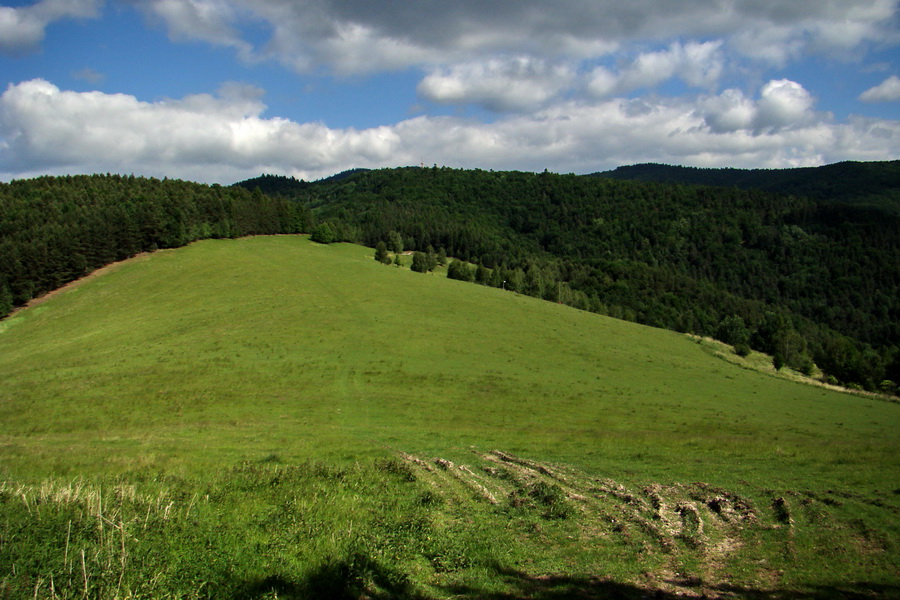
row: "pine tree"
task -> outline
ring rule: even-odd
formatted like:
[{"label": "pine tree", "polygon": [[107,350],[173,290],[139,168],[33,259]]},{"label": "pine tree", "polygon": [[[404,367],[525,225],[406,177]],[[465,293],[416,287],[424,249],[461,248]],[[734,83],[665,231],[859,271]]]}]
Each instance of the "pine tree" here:
[{"label": "pine tree", "polygon": [[381,263],[386,264],[390,264],[391,260],[390,256],[388,254],[386,245],[383,241],[379,241],[376,247],[374,256],[375,260]]},{"label": "pine tree", "polygon": [[389,250],[395,253],[400,253],[404,250],[403,239],[400,233],[396,231],[390,231],[388,234],[388,246]]},{"label": "pine tree", "polygon": [[0,318],[4,317],[12,311],[13,305],[13,297],[10,289],[5,281],[0,281]]},{"label": "pine tree", "polygon": [[416,251],[413,255],[411,270],[417,272],[424,273],[428,271],[428,258],[424,253]]}]

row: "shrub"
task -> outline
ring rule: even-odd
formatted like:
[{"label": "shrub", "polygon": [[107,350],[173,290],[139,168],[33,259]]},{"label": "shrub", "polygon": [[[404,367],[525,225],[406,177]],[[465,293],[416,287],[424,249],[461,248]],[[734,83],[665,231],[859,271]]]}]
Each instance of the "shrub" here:
[{"label": "shrub", "polygon": [[336,235],[330,224],[326,223],[322,223],[315,228],[310,239],[318,243],[329,244],[336,241]]},{"label": "shrub", "polygon": [[734,350],[735,354],[741,357],[746,357],[750,354],[751,350],[750,346],[745,343],[739,343],[734,345]]}]

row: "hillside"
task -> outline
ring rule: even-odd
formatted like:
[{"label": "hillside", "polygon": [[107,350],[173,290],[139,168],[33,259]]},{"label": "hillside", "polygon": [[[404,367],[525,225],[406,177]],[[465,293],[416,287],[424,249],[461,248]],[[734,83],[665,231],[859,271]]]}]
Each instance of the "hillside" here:
[{"label": "hillside", "polygon": [[835,597],[842,594],[896,593],[896,494],[898,405],[785,381],[719,360],[688,337],[514,294],[377,264],[370,249],[347,244],[318,245],[296,235],[202,242],[141,256],[1,322],[0,334],[0,519],[2,583],[12,597],[53,592],[62,597],[359,597],[446,598],[663,597]]},{"label": "hillside", "polygon": [[[741,175],[768,190],[649,183],[565,175],[408,168],[363,172],[339,180],[305,184],[286,194],[309,207],[319,221],[329,221],[339,238],[372,246],[397,234],[406,250],[444,249],[447,254],[498,271],[490,285],[505,286],[530,295],[658,327],[716,336],[732,344],[739,338],[799,369],[810,370],[813,361],[834,381],[890,392],[900,377],[900,221],[896,163],[847,163],[818,169]],[[706,182],[738,181],[733,169],[706,173]],[[735,318],[742,333],[736,338],[722,333]],[[818,195],[800,196],[773,193],[815,189]],[[671,168],[672,172],[693,174],[695,170]],[[858,196],[849,193],[858,184]]]},{"label": "hillside", "polygon": [[480,267],[470,278],[489,285],[652,326],[716,337],[745,351],[751,348],[776,356],[776,362],[810,373],[823,372],[827,381],[895,394],[900,376],[900,220],[892,206],[891,163],[865,164],[881,192],[868,188],[868,201],[836,202],[750,190],[622,181],[592,177],[414,168],[348,172],[313,184],[271,175],[228,188],[176,181],[113,176],[47,177],[0,185],[0,315],[110,262],[159,248],[177,247],[195,240],[259,234],[311,232],[319,239],[352,241],[374,246],[380,241],[407,250],[442,253]]}]

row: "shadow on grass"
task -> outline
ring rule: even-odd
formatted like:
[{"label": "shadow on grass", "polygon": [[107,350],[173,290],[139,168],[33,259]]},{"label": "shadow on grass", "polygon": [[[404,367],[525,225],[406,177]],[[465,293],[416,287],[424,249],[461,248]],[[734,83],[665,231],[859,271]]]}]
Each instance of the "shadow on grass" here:
[{"label": "shadow on grass", "polygon": [[[485,600],[629,600],[673,600],[687,597],[719,599],[776,600],[870,600],[874,598],[900,598],[900,585],[855,583],[836,587],[816,586],[803,590],[760,590],[726,584],[705,585],[699,580],[665,581],[661,589],[634,586],[596,577],[580,577],[553,575],[534,576],[498,565],[495,569],[497,581],[502,581],[509,591],[498,592],[467,585],[442,585],[442,597],[451,596],[458,599]],[[238,593],[233,596],[234,600],[294,599],[377,600],[433,600],[431,596],[416,591],[406,576],[361,555],[355,555],[347,559],[325,563],[310,573],[305,580],[297,582],[278,576],[271,576],[243,585]]]},{"label": "shadow on grass", "polygon": [[402,572],[386,567],[362,554],[354,554],[346,558],[325,562],[309,573],[303,581],[296,581],[277,575],[270,576],[254,581],[245,583],[234,596],[234,600],[260,600],[272,598],[291,599],[315,599],[356,600],[363,598],[374,600],[390,599],[427,600],[427,598],[416,593],[407,576]]},{"label": "shadow on grass", "polygon": [[761,600],[870,600],[874,598],[900,598],[900,585],[890,585],[861,583],[849,584],[838,587],[814,586],[805,590],[760,590],[726,584],[714,585],[704,585],[700,580],[667,581],[659,588],[634,586],[596,577],[548,576],[534,576],[504,567],[496,567],[497,576],[512,590],[508,592],[493,592],[466,586],[448,586],[442,589],[456,598],[492,600],[602,600],[625,599],[682,600],[686,597],[703,598]]}]

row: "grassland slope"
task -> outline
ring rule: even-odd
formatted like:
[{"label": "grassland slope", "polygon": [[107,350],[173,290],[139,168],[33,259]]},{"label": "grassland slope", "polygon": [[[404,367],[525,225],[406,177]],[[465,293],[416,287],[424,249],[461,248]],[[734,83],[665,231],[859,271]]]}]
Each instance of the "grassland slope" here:
[{"label": "grassland slope", "polygon": [[[140,257],[0,323],[0,502],[7,590],[47,595],[67,576],[70,597],[184,596],[285,597],[556,597],[565,592],[600,597],[689,592],[708,596],[798,591],[813,599],[821,590],[896,591],[898,405],[770,378],[714,358],[686,336],[616,320],[515,294],[377,264],[367,248],[346,244],[321,246],[300,235],[208,241]],[[849,557],[825,573],[821,564]]]}]

